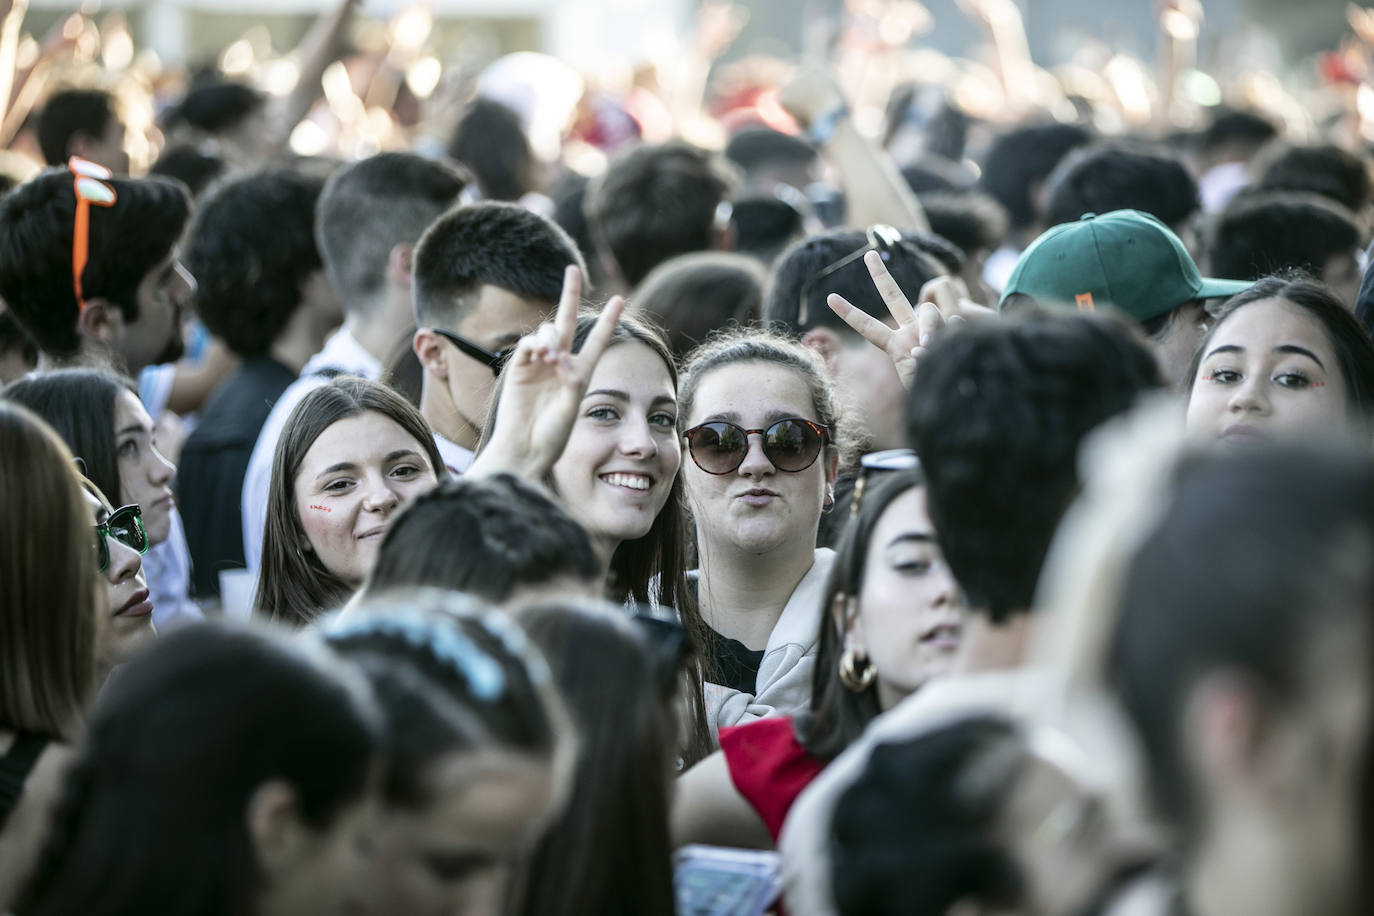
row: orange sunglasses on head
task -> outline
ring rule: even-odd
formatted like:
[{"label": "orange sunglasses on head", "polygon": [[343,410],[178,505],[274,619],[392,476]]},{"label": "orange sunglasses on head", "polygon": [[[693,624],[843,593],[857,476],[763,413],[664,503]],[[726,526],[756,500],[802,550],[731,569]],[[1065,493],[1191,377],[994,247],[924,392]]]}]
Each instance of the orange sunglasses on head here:
[{"label": "orange sunglasses on head", "polygon": [[114,188],[106,182],[114,176],[109,170],[93,162],[74,156],[68,160],[67,168],[73,174],[76,205],[72,252],[73,286],[79,313],[87,307],[83,297],[82,276],[89,256],[89,208],[91,204],[103,207],[112,207],[116,202],[117,196]]}]

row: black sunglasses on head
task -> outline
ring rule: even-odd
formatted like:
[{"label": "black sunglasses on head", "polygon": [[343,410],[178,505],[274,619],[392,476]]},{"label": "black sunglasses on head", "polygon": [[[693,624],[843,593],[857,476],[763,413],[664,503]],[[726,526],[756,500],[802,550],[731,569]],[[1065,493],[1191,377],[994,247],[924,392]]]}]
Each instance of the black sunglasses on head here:
[{"label": "black sunglasses on head", "polygon": [[517,346],[513,344],[499,351],[493,352],[453,332],[435,327],[430,330],[454,344],[464,354],[486,365],[494,374],[499,376],[504,366],[515,352]]},{"label": "black sunglasses on head", "polygon": [[105,520],[93,526],[96,533],[96,544],[100,572],[104,572],[108,567],[111,560],[107,538],[112,537],[134,550],[141,555],[146,554],[149,544],[141,517],[141,509],[139,505],[134,504],[122,507],[109,514]]},{"label": "black sunglasses on head", "polygon": [[809,316],[809,299],[813,290],[822,280],[861,258],[869,251],[878,251],[884,263],[889,262],[893,250],[897,248],[902,240],[901,232],[890,225],[876,224],[868,227],[866,234],[867,244],[831,263],[817,272],[803,285],[799,298],[799,307],[797,321],[799,327],[805,327]]},{"label": "black sunglasses on head", "polygon": [[747,429],[726,421],[713,421],[701,424],[685,432],[689,453],[697,466],[709,474],[724,475],[736,471],[744,462],[749,450],[748,437],[755,434],[761,435],[764,456],[780,471],[794,473],[810,468],[829,439],[828,428],[801,418],[784,418],[763,429]]}]

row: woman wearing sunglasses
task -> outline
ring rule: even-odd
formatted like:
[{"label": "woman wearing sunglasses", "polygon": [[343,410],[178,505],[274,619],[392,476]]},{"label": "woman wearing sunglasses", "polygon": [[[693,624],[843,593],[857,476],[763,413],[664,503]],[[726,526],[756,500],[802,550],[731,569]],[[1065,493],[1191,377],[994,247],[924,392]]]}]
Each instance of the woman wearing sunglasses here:
[{"label": "woman wearing sunglasses", "polygon": [[697,599],[705,630],[708,721],[715,728],[775,713],[789,714],[805,707],[814,659],[821,592],[834,555],[832,550],[815,547],[820,516],[833,502],[833,489],[844,440],[831,385],[816,354],[788,338],[755,329],[727,335],[694,351],[686,363],[679,392],[683,434],[690,460],[684,463],[685,494],[696,524],[699,571]]},{"label": "woman wearing sunglasses", "polygon": [[99,573],[107,598],[108,620],[99,630],[95,655],[98,677],[102,680],[114,666],[128,660],[137,648],[156,636],[153,621],[154,604],[151,600],[141,561],[149,545],[139,505],[127,505],[116,510],[92,482],[82,479],[85,502],[92,515],[95,532],[95,549]]},{"label": "woman wearing sunglasses", "polygon": [[936,544],[920,472],[909,465],[903,470],[866,469],[856,486],[855,513],[840,542],[822,601],[808,707],[793,717],[765,718],[721,731],[721,751],[707,758],[680,778],[674,805],[674,842],[772,848],[793,801],[818,773],[856,739],[873,719],[930,681],[951,671],[961,639],[964,607],[956,584]]},{"label": "woman wearing sunglasses", "polygon": [[200,610],[188,596],[190,574],[189,555],[171,489],[177,468],[160,453],[154,438],[153,424],[130,382],[107,371],[90,369],[62,369],[17,381],[6,387],[0,397],[27,407],[52,426],[84,463],[89,480],[114,504],[139,506],[150,549],[143,565],[155,609],[153,622],[163,631],[203,619]]},{"label": "woman wearing sunglasses", "polygon": [[0,913],[9,911],[19,884],[34,863],[59,787],[59,778],[96,683],[94,658],[99,616],[106,613],[104,591],[94,587],[97,559],[92,549],[91,517],[70,450],[50,428],[26,409],[0,401],[0,514],[13,523],[0,525],[0,705]]}]

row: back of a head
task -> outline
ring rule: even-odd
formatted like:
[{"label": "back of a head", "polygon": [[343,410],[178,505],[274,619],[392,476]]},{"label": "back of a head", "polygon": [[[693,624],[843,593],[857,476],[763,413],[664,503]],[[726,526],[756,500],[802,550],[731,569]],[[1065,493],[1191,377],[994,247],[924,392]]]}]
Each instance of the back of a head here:
[{"label": "back of a head", "polygon": [[654,269],[632,296],[634,307],[645,312],[665,330],[674,354],[680,359],[714,332],[735,325],[742,326],[757,322],[760,318],[766,271],[753,259],[743,255],[720,252],[702,252],[673,258]]},{"label": "back of a head", "polygon": [[1218,217],[1209,232],[1207,251],[1210,273],[1218,277],[1248,280],[1290,269],[1298,269],[1319,277],[1329,258],[1340,254],[1354,254],[1361,240],[1360,230],[1353,212],[1316,194],[1292,192],[1241,192]]},{"label": "back of a head", "polygon": [[163,127],[168,130],[186,127],[208,134],[215,135],[230,132],[247,118],[261,109],[267,103],[267,95],[244,83],[214,80],[194,86],[162,115]]},{"label": "back of a head", "polygon": [[[890,314],[860,257],[824,276],[819,276],[837,262],[872,243],[864,230],[834,230],[802,240],[783,253],[773,266],[763,305],[764,322],[783,326],[795,334],[820,326],[847,333],[847,325],[825,304],[828,294],[837,293],[866,313],[881,320],[890,320]],[[926,282],[948,272],[927,250],[920,236],[906,234],[893,245],[879,246],[885,265],[899,287],[913,298]]]},{"label": "back of a head", "polygon": [[479,97],[471,102],[457,123],[448,151],[451,157],[471,170],[485,200],[517,201],[527,193],[536,190],[534,155],[518,115],[508,107],[496,101]]},{"label": "back of a head", "polygon": [[1123,209],[1132,209],[1149,213],[1176,231],[1200,208],[1197,184],[1178,157],[1143,144],[1108,142],[1077,149],[1068,154],[1047,178],[1046,226],[1075,221],[1087,213],[1103,213]]},{"label": "back of a head", "polygon": [[[1163,495],[1160,521],[1146,534],[1124,573],[1109,663],[1115,688],[1138,732],[1148,758],[1156,801],[1165,817],[1186,835],[1195,829],[1203,807],[1186,771],[1194,752],[1183,747],[1185,715],[1193,688],[1210,673],[1234,674],[1277,708],[1297,698],[1299,679],[1336,640],[1369,639],[1369,606],[1374,595],[1374,480],[1367,453],[1334,451],[1308,446],[1187,457],[1174,473],[1172,491]],[[1219,529],[1236,536],[1211,537]]]},{"label": "back of a head", "polygon": [[416,325],[454,328],[474,306],[483,286],[493,286],[519,297],[552,305],[559,300],[566,268],[571,265],[585,271],[583,259],[572,239],[552,220],[510,203],[486,202],[457,207],[428,226],[415,249],[413,270]]},{"label": "back of a head", "polygon": [[1221,107],[1215,113],[1211,121],[1198,138],[1198,149],[1206,164],[1215,164],[1214,160],[1233,159],[1246,162],[1266,143],[1278,136],[1278,130],[1271,121],[1255,112]]},{"label": "back of a head", "polygon": [[90,89],[65,89],[51,95],[38,114],[36,126],[37,139],[43,156],[48,165],[64,165],[68,157],[69,144],[76,134],[81,133],[93,139],[101,138],[116,115],[112,97],[106,91]]},{"label": "back of a head", "polygon": [[94,681],[96,611],[94,606],[95,561],[90,547],[92,516],[83,498],[70,451],[48,426],[23,407],[0,401],[0,512],[22,524],[6,525],[0,535],[0,683],[0,727],[59,739],[71,736],[83,715]]},{"label": "back of a head", "polygon": [[[374,771],[380,722],[365,685],[317,649],[307,648],[270,631],[209,623],[161,637],[106,686],[71,770],[46,847],[18,909],[27,914],[152,912],[226,914],[250,912],[263,879],[248,831],[248,806],[255,789],[270,780],[282,780],[296,792],[296,815],[313,829],[325,829],[344,807],[363,798]],[[110,848],[159,849],[158,855],[109,856]]]},{"label": "back of a head", "polygon": [[[646,640],[619,608],[605,603],[560,601],[536,604],[518,611],[518,620],[545,657],[579,731],[580,751],[571,806],[536,849],[530,864],[531,880],[522,911],[532,915],[557,911],[617,914],[673,912],[668,815],[672,759],[676,740],[669,711],[673,696],[663,696],[653,654]],[[674,673],[668,673],[667,684],[675,683]]]},{"label": "back of a head", "polygon": [[961,903],[987,909],[1016,911],[1023,883],[1016,865],[997,837],[999,816],[1006,787],[970,776],[992,757],[1014,758],[1019,742],[1012,725],[1003,719],[982,716],[959,720],[905,741],[875,746],[864,772],[839,797],[831,829],[830,854],[833,894],[841,916],[944,916]]},{"label": "back of a head", "polygon": [[[73,284],[72,253],[76,206],[72,174],[65,168],[52,168],[15,188],[0,201],[0,296],[45,352],[62,359],[76,355],[80,345],[77,327],[78,308]],[[190,216],[190,201],[182,185],[161,178],[113,179],[106,181],[118,197],[114,205],[89,207],[88,260],[82,275],[84,298],[89,301],[100,296],[121,309],[126,326],[139,318],[138,289],[146,274],[171,254]]]},{"label": "back of a head", "polygon": [[724,150],[724,155],[743,172],[746,184],[754,180],[766,180],[773,172],[804,171],[817,161],[817,152],[814,146],[803,138],[785,133],[763,125],[750,125],[740,129],[731,136]]},{"label": "back of a head", "polygon": [[1318,195],[1350,211],[1359,212],[1371,203],[1374,191],[1369,161],[1360,155],[1333,145],[1297,146],[1276,142],[1261,151],[1253,165],[1255,187],[1264,190],[1306,192]]},{"label": "back of a head", "polygon": [[209,331],[224,340],[236,354],[246,357],[266,355],[301,303],[307,279],[322,266],[314,235],[315,206],[324,183],[286,170],[272,170],[228,181],[215,187],[198,205],[184,257],[198,284],[194,307]]},{"label": "back of a head", "polygon": [[1032,197],[1033,186],[1046,180],[1055,167],[1070,151],[1091,142],[1091,135],[1085,128],[1073,125],[1051,123],[1017,128],[1001,135],[994,141],[985,158],[980,182],[981,188],[994,197],[1007,211],[1013,230],[1023,230],[1035,225],[1039,220]]},{"label": "back of a head", "polygon": [[944,554],[971,607],[1000,622],[1010,613],[1028,608],[1053,533],[1078,488],[1077,453],[1081,441],[1093,428],[1130,407],[1141,393],[1163,386],[1156,358],[1124,321],[1103,315],[1045,311],[978,325],[940,341],[922,361],[920,382],[907,397],[907,429],[927,479],[929,512]]},{"label": "back of a head", "polygon": [[213,182],[227,171],[228,165],[222,157],[198,147],[184,144],[165,148],[149,168],[149,174],[178,180],[187,186],[193,198],[198,198]]},{"label": "back of a head", "polygon": [[365,313],[385,286],[386,269],[393,248],[401,244],[415,244],[430,224],[456,203],[470,176],[452,165],[404,152],[387,152],[348,165],[335,172],[326,183],[316,209],[315,237],[330,280],[349,314]]},{"label": "back of a head", "polygon": [[594,236],[615,264],[626,285],[638,285],[657,264],[677,255],[713,248],[718,234],[717,211],[720,203],[730,200],[736,180],[727,167],[704,151],[679,141],[638,146],[612,160],[606,172],[590,187],[585,207]]},{"label": "back of a head", "polygon": [[1007,232],[1008,222],[1005,210],[991,197],[981,192],[933,191],[921,196],[921,201],[933,233],[953,244],[970,257],[980,252],[992,252],[1000,246]]},{"label": "back of a head", "polygon": [[459,477],[417,497],[395,520],[384,538],[364,594],[375,595],[390,590],[427,586],[468,593],[496,604],[507,602],[519,591],[541,587],[580,586],[585,593],[594,592],[600,568],[587,533],[562,507],[535,486],[507,474],[480,478]]}]

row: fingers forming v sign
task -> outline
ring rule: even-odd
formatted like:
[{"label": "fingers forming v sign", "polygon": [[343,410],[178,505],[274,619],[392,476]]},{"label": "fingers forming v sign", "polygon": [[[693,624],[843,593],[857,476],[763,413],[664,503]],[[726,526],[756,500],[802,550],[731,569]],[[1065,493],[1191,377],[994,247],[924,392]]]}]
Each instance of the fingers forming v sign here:
[{"label": "fingers forming v sign", "polygon": [[472,466],[482,473],[506,471],[533,479],[541,479],[563,451],[593,372],[608,344],[626,302],[618,295],[606,303],[578,353],[573,352],[581,293],[581,276],[577,267],[568,266],[555,318],[521,339],[503,374],[492,439]]}]

